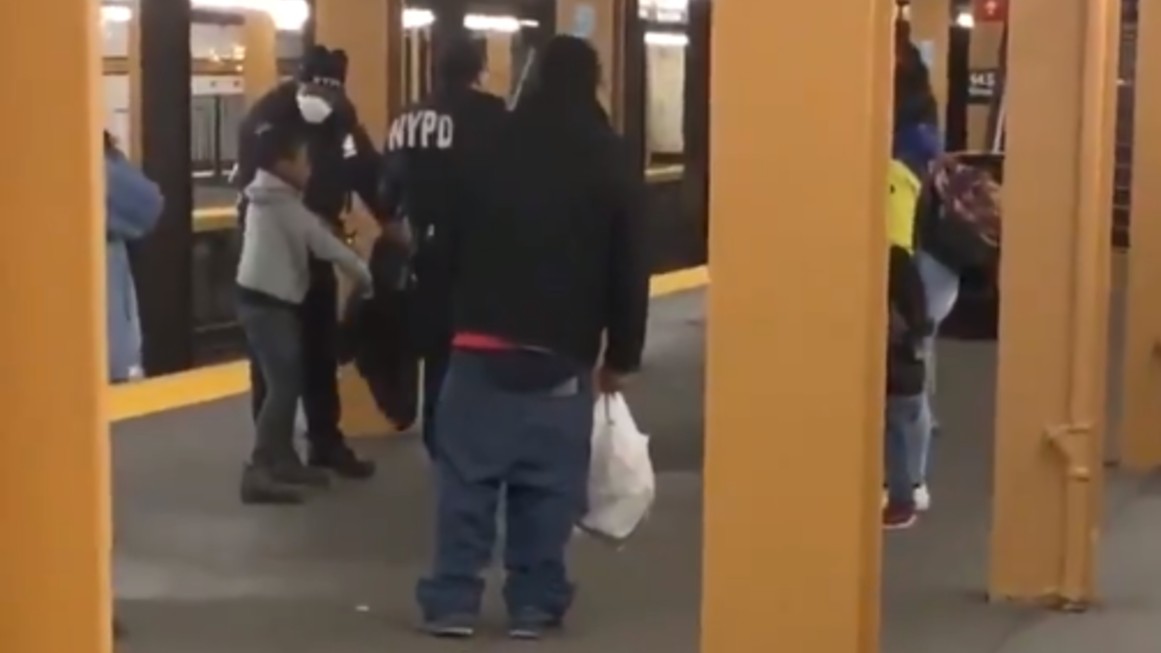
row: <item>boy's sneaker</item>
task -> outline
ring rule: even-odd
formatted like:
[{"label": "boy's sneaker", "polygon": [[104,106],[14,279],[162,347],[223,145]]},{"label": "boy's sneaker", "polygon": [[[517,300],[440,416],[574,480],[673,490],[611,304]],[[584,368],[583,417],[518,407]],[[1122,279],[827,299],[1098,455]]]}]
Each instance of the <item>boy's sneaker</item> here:
[{"label": "boy's sneaker", "polygon": [[303,503],[304,498],[299,489],[278,481],[267,468],[251,465],[247,465],[243,471],[240,489],[240,497],[243,504],[250,505],[294,505]]},{"label": "boy's sneaker", "polygon": [[466,639],[474,636],[476,619],[474,616],[462,615],[450,615],[450,616],[426,620],[421,628],[426,633],[437,638],[460,639]]},{"label": "boy's sneaker", "polygon": [[376,468],[373,462],[361,459],[344,443],[337,446],[323,450],[312,450],[310,454],[309,465],[315,468],[327,469],[342,477],[349,479],[362,480],[371,478],[375,474]]},{"label": "boy's sneaker", "polygon": [[511,619],[508,631],[509,638],[520,640],[538,640],[545,636],[546,632],[560,629],[562,625],[562,619],[548,615],[542,611],[533,609],[516,611]]},{"label": "boy's sneaker", "polygon": [[882,522],[884,530],[903,530],[911,527],[916,523],[918,516],[914,504],[902,504],[889,502],[882,512]]},{"label": "boy's sneaker", "polygon": [[925,512],[931,509],[932,498],[927,484],[919,484],[914,488],[913,497],[916,511],[921,512]]}]

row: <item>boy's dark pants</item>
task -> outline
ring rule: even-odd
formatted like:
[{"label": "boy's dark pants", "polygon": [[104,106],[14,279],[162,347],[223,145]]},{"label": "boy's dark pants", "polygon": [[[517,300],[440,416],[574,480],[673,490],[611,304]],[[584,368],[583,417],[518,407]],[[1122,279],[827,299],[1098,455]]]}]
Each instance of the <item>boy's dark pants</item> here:
[{"label": "boy's dark pants", "polygon": [[267,382],[258,407],[256,423],[256,439],[250,462],[258,467],[273,467],[295,463],[298,459],[294,449],[294,424],[297,405],[303,390],[302,339],[301,317],[295,307],[278,305],[273,302],[258,302],[241,299],[238,304],[238,317],[245,332],[251,353]]},{"label": "boy's dark pants", "polygon": [[565,549],[586,501],[593,409],[591,375],[578,371],[536,389],[513,389],[511,371],[520,374],[524,352],[473,353],[456,351],[451,356],[446,380],[436,409],[438,430],[436,547],[433,573],[418,584],[417,597],[427,620],[477,615],[484,586],[480,575],[490,562],[497,534],[496,515],[502,491],[505,499],[507,527],[504,561],[508,573],[503,595],[513,615],[531,610],[550,618],[563,618],[573,599],[573,587],[566,574]]},{"label": "boy's dark pants", "polygon": [[[337,279],[332,263],[311,258],[310,267],[311,285],[300,309],[301,327],[300,345],[302,357],[302,401],[308,429],[307,437],[314,452],[328,452],[344,445],[339,425],[341,410],[337,378],[338,362],[337,342],[338,332],[337,303]],[[252,410],[256,421],[269,386],[255,354],[251,349],[250,356],[250,369],[252,393]]]}]

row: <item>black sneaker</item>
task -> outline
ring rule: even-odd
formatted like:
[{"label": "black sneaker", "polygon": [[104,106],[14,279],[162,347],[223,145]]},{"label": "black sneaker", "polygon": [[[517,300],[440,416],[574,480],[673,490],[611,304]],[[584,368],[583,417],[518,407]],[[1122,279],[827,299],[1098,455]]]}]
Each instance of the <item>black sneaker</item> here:
[{"label": "black sneaker", "polygon": [[315,450],[310,453],[310,466],[317,468],[328,469],[343,478],[361,480],[370,478],[375,474],[376,468],[373,462],[360,459],[345,443],[326,450]]},{"label": "black sneaker", "polygon": [[508,635],[511,639],[522,640],[540,640],[550,631],[559,630],[563,624],[561,618],[552,616],[539,609],[518,610],[511,618],[508,630]]},{"label": "black sneaker", "polygon": [[243,504],[250,505],[293,505],[300,504],[304,501],[304,497],[299,489],[279,481],[266,468],[252,465],[247,465],[243,471],[240,489],[240,497]]},{"label": "black sneaker", "polygon": [[114,641],[120,641],[128,635],[127,630],[121,620],[114,616],[112,623],[112,629]]},{"label": "black sneaker", "polygon": [[424,632],[434,637],[452,639],[467,639],[473,637],[475,632],[476,617],[468,615],[450,615],[445,617],[430,619],[424,622],[422,628]]}]

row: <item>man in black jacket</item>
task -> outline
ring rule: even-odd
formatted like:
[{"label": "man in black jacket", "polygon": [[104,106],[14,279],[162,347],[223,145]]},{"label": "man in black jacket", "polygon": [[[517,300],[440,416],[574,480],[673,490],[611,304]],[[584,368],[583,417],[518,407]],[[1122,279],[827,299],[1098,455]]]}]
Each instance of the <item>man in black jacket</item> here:
[{"label": "man in black jacket", "polygon": [[574,595],[565,564],[565,547],[585,507],[595,392],[618,392],[623,377],[640,367],[648,307],[648,275],[640,201],[643,171],[631,169],[631,160],[598,103],[599,65],[595,51],[582,39],[557,36],[544,49],[538,79],[505,124],[485,168],[475,174],[476,213],[447,230],[453,256],[454,340],[448,375],[437,407],[438,477],[437,533],[434,570],[416,589],[428,631],[439,636],[470,636],[481,604],[481,572],[488,563],[496,534],[495,513],[503,491],[507,525],[505,564],[508,572],[504,595],[509,609],[511,637],[534,638],[562,622]]},{"label": "man in black jacket", "polygon": [[433,439],[436,401],[445,376],[451,341],[451,295],[445,225],[457,219],[469,219],[476,210],[466,195],[471,171],[496,135],[507,113],[504,100],[476,88],[487,63],[474,42],[466,37],[450,39],[437,57],[435,90],[431,96],[405,110],[391,125],[385,147],[382,204],[398,219],[407,221],[414,238],[415,301],[412,305],[412,342],[424,360],[423,441],[432,460],[439,454]]},{"label": "man in black jacket", "polygon": [[[317,46],[305,54],[297,79],[282,83],[266,94],[250,109],[240,126],[238,163],[232,182],[243,190],[255,176],[259,133],[269,127],[304,131],[308,136],[308,149],[313,172],[303,197],[307,207],[340,230],[340,215],[349,204],[351,192],[357,193],[369,209],[377,210],[379,156],[357,116],[356,110],[344,92],[348,58],[343,51]],[[303,407],[307,422],[311,466],[329,469],[347,478],[367,478],[374,474],[374,464],[359,459],[348,446],[339,427],[341,409],[337,378],[337,280],[331,263],[312,258],[310,267],[311,284],[302,309],[305,367]],[[265,384],[258,366],[251,361],[252,396],[255,416],[265,394]],[[238,211],[244,220],[246,207],[243,199]]]}]

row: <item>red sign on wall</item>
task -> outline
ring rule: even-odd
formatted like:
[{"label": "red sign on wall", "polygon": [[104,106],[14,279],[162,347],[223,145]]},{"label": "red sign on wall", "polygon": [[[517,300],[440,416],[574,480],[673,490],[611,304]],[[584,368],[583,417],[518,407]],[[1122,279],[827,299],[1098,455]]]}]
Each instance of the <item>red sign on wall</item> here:
[{"label": "red sign on wall", "polygon": [[973,13],[974,17],[977,22],[1002,22],[1007,20],[1008,14],[1008,0],[974,0],[973,7]]}]

